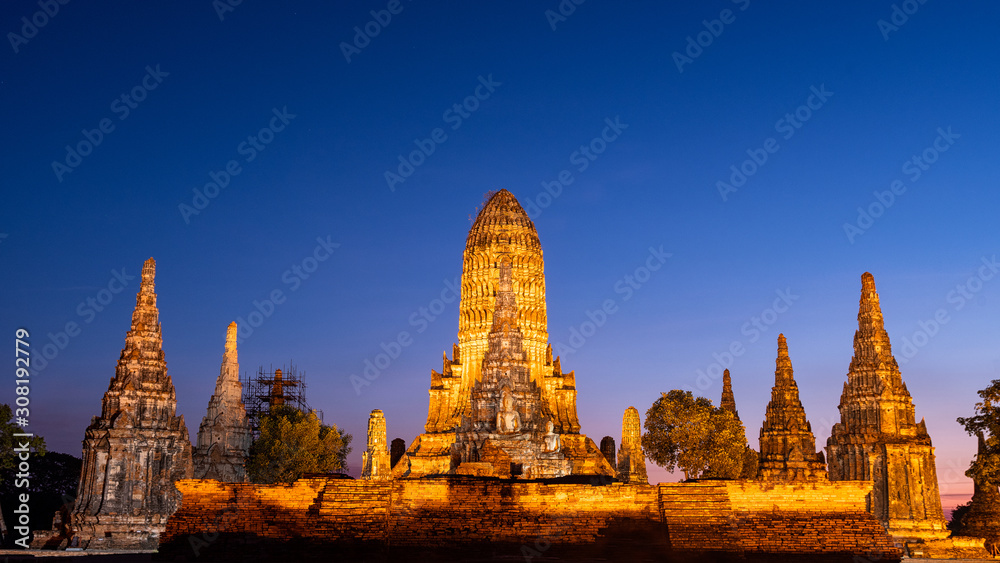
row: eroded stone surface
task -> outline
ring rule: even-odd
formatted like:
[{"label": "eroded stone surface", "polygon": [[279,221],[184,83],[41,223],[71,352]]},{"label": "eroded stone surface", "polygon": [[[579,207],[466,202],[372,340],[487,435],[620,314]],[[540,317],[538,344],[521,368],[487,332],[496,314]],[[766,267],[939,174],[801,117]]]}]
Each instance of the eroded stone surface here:
[{"label": "eroded stone surface", "polygon": [[618,454],[618,470],[617,475],[619,479],[626,483],[637,484],[648,484],[648,478],[646,470],[644,455],[641,446],[641,426],[639,412],[634,406],[629,406],[623,414],[622,433],[622,439]]},{"label": "eroded stone surface", "polygon": [[386,480],[391,478],[391,470],[390,457],[387,440],[386,422],[382,410],[376,409],[371,412],[368,424],[367,437],[367,446],[362,455],[362,479],[375,480]]},{"label": "eroded stone surface", "polygon": [[723,375],[723,389],[720,401],[720,408],[732,412],[739,421],[739,414],[736,405],[734,394],[732,388],[732,381],[729,369],[725,369]]},{"label": "eroded stone surface", "polygon": [[[542,249],[533,223],[511,193],[504,189],[491,196],[470,230],[464,254],[458,339],[450,359],[445,355],[441,372],[432,371],[426,432],[415,439],[392,471],[395,477],[454,473],[461,464],[481,463],[481,450],[489,443],[511,457],[514,468],[496,468],[499,473],[514,471],[515,476],[550,476],[585,473],[613,476],[614,471],[592,440],[579,433],[574,372],[563,373],[559,357],[554,358],[548,341]],[[504,290],[500,292],[501,276],[507,276]],[[476,466],[476,474],[482,474],[482,467]],[[504,388],[508,396],[505,407]]]},{"label": "eroded stone surface", "polygon": [[[488,348],[483,361],[480,380],[473,384],[469,411],[458,428],[454,452],[460,464],[490,462],[498,475],[510,474],[527,478],[561,477],[570,474],[573,465],[562,452],[560,436],[554,432],[553,417],[542,397],[541,389],[531,377],[528,357],[523,345],[523,335],[517,321],[517,305],[514,293],[510,259],[505,258],[500,264],[500,272],[493,314],[493,325],[488,336]],[[491,448],[500,450],[502,455],[484,453]]]},{"label": "eroded stone surface", "polygon": [[871,502],[872,513],[898,538],[940,539],[948,535],[940,498],[933,448],[923,420],[916,422],[914,405],[891,349],[873,276],[867,272],[863,274],[858,317],[859,327],[854,336],[854,350],[839,406],[841,420],[834,425],[827,446],[830,480],[874,480]]},{"label": "eroded stone surface", "polygon": [[797,481],[827,478],[823,453],[816,453],[815,439],[801,402],[788,351],[786,337],[779,333],[774,386],[760,433],[760,462],[759,475],[761,479],[779,481]]},{"label": "eroded stone surface", "polygon": [[101,416],[94,417],[86,431],[83,446],[83,467],[71,524],[76,544],[91,549],[114,548],[154,548],[169,516],[179,507],[180,495],[173,482],[192,477],[192,449],[183,416],[177,416],[175,390],[166,368],[154,288],[155,262],[151,257],[144,265],[131,326],[113,377],[103,399]]},{"label": "eroded stone surface", "polygon": [[[997,484],[988,482],[981,479],[974,479],[974,493],[971,500],[971,504],[961,523],[960,536],[972,536],[984,539],[986,547],[992,555],[1000,554],[1000,495]],[[981,432],[978,436],[978,443],[977,456],[985,452],[985,438]]]},{"label": "eroded stone surface", "polygon": [[243,482],[247,480],[245,465],[252,439],[250,427],[242,397],[242,386],[239,379],[239,369],[237,345],[237,324],[233,321],[227,328],[225,350],[215,391],[209,401],[206,414],[199,428],[196,448],[193,453],[194,478],[214,479],[225,482]]},{"label": "eroded stone surface", "polygon": [[612,467],[617,467],[616,446],[614,438],[610,436],[604,436],[600,443],[600,450]]}]

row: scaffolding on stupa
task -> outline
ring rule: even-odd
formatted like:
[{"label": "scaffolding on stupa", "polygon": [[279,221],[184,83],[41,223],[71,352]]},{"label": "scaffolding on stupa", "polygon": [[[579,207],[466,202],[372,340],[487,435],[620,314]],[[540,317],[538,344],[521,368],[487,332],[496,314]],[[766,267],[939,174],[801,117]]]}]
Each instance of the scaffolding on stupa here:
[{"label": "scaffolding on stupa", "polygon": [[262,416],[268,413],[272,406],[290,406],[304,413],[315,412],[318,418],[323,422],[323,411],[310,408],[306,398],[306,388],[305,371],[299,371],[291,361],[287,369],[284,365],[275,370],[273,365],[266,369],[261,365],[253,377],[244,372],[241,378],[243,393],[243,400],[254,439],[259,436],[259,422]]}]

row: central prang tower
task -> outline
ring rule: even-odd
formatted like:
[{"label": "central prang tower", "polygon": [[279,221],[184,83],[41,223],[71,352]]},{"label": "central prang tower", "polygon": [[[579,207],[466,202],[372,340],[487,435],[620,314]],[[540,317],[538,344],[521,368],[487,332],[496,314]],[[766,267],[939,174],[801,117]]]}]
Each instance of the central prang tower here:
[{"label": "central prang tower", "polygon": [[[489,197],[469,232],[463,258],[458,339],[450,359],[444,355],[442,372],[432,371],[428,415],[425,432],[412,443],[406,454],[406,461],[393,471],[397,476],[454,473],[459,465],[483,457],[469,452],[469,429],[462,421],[477,421],[485,404],[481,401],[484,375],[490,367],[491,332],[494,349],[498,344],[494,316],[499,307],[505,317],[503,325],[516,332],[520,357],[517,362],[525,372],[527,387],[520,385],[510,389],[507,399],[522,409],[521,389],[535,388],[538,395],[537,423],[553,423],[549,435],[550,447],[558,434],[559,453],[571,462],[568,472],[613,475],[614,471],[593,442],[581,434],[576,409],[575,374],[562,372],[559,358],[554,359],[548,340],[543,255],[537,232],[531,219],[509,191],[500,190]],[[488,408],[509,412],[498,395]],[[491,440],[490,451],[507,442]],[[493,452],[496,459],[505,459],[505,452]],[[462,436],[461,444],[455,443],[459,432]],[[477,433],[493,431],[476,428]],[[519,454],[513,453],[514,465]]]}]

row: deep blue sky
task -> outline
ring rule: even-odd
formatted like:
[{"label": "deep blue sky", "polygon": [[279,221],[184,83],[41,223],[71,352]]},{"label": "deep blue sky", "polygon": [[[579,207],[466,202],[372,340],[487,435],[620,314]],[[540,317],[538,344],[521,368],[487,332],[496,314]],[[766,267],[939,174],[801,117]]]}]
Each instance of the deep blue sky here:
[{"label": "deep blue sky", "polygon": [[[155,256],[165,353],[189,431],[196,432],[219,371],[226,325],[280,289],[286,299],[239,347],[242,370],[294,360],[308,375],[310,403],[356,436],[351,470],[358,471],[368,411],[385,410],[390,436],[412,441],[425,422],[430,371],[456,338],[457,301],[419,333],[410,316],[432,302],[460,272],[465,236],[486,191],[507,187],[526,205],[565,169],[574,180],[535,219],[546,257],[550,336],[562,343],[608,298],[619,308],[578,350],[563,356],[563,368],[576,370],[583,432],[620,439],[621,414],[629,404],[644,412],[662,391],[687,386],[736,340],[747,348],[731,365],[737,403],[754,445],[772,385],[777,332],[785,332],[806,410],[820,443],[826,441],[850,360],[862,272],[874,273],[895,351],[941,308],[949,319],[901,369],[937,447],[939,476],[945,495],[972,491],[962,473],[975,449],[954,418],[970,414],[977,390],[1000,376],[1000,281],[973,282],[969,300],[950,293],[998,251],[998,7],[989,2],[955,4],[929,0],[885,38],[878,22],[893,17],[893,2],[784,3],[744,2],[632,3],[584,2],[553,30],[544,12],[558,2],[408,3],[348,63],[341,48],[388,3],[244,2],[220,19],[209,0],[181,3],[66,4],[25,43],[1,47],[4,124],[2,154],[5,204],[0,212],[0,293],[4,333],[27,327],[35,353],[71,320],[83,327],[33,381],[31,426],[56,450],[79,454],[84,429],[99,407],[128,329],[137,278],[93,316],[77,308],[111,282],[113,270],[136,276],[144,259]],[[356,394],[348,379],[403,330],[414,340],[371,385]],[[405,182],[390,190],[383,175],[440,127],[447,136]],[[61,182],[52,166],[104,120],[115,128]],[[184,217],[179,209],[233,159],[241,170],[199,214]],[[903,190],[866,231],[850,240],[844,228],[898,179]],[[673,256],[626,300],[614,288],[660,246]],[[721,196],[717,186],[772,137],[771,154],[738,191]],[[251,162],[239,146],[286,108],[294,117]],[[616,119],[628,126],[583,171],[573,154]],[[755,341],[740,328],[773,305],[778,289],[798,296]],[[40,8],[36,2],[11,1],[0,6],[3,32],[18,33]],[[444,111],[476,92],[481,77],[499,84],[457,128]],[[313,254],[318,236],[341,245],[306,279],[284,272]],[[956,134],[917,179],[911,162],[948,130]],[[142,84],[148,67],[163,73],[126,117],[120,97]],[[676,57],[707,28],[722,31],[678,72]],[[780,120],[809,101],[814,106],[790,137]],[[717,401],[722,386],[714,379],[701,393]]]}]

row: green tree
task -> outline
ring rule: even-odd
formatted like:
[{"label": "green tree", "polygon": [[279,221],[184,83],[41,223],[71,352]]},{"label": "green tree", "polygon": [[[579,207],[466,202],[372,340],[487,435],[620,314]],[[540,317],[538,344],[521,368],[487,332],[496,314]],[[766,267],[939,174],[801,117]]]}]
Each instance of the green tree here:
[{"label": "green tree", "polygon": [[948,529],[954,534],[960,532],[963,526],[962,520],[971,507],[971,500],[963,504],[958,505],[952,512],[951,517],[947,525]]},{"label": "green tree", "polygon": [[1000,483],[1000,380],[993,380],[989,386],[977,392],[982,400],[976,403],[974,416],[966,418],[960,416],[957,420],[970,435],[976,436],[982,433],[985,440],[985,451],[978,453],[965,474],[978,483],[995,485]]},{"label": "green tree", "polygon": [[9,405],[0,403],[0,472],[14,468],[17,464],[17,456],[14,450],[26,441],[33,455],[44,456],[46,452],[44,439],[38,435],[31,438],[15,437],[14,433],[31,433],[14,424],[14,413]]},{"label": "green tree", "polygon": [[269,412],[260,419],[260,435],[251,447],[247,470],[251,481],[255,483],[291,483],[306,473],[346,472],[347,468],[347,457],[351,450],[349,445],[353,437],[335,426],[322,425],[314,412],[304,413],[290,406],[272,407]]},{"label": "green tree", "polygon": [[742,474],[746,447],[745,429],[734,414],[724,409],[713,407],[711,401],[703,397],[694,397],[691,392],[674,390],[662,394],[646,413],[642,443],[645,456],[669,471],[679,468],[687,479],[705,477],[739,478]]},{"label": "green tree", "polygon": [[740,476],[741,479],[755,479],[758,477],[759,463],[759,453],[747,445],[744,451],[743,458],[743,465]]}]

